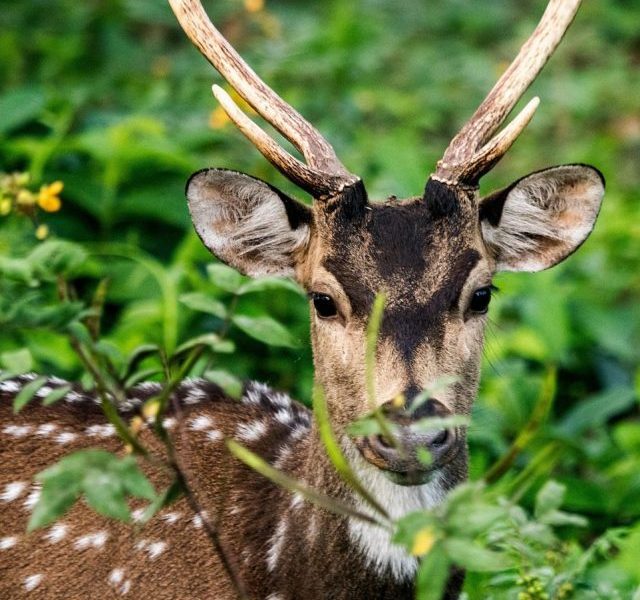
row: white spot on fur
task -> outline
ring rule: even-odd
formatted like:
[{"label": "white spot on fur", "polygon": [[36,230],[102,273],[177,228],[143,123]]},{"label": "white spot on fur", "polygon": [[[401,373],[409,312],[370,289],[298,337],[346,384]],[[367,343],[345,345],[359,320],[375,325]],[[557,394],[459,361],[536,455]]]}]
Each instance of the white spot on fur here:
[{"label": "white spot on fur", "polygon": [[206,432],[206,436],[209,441],[212,442],[217,442],[223,439],[223,434],[219,430],[211,429]]},{"label": "white spot on fur", "polygon": [[162,517],[159,517],[164,521],[170,524],[172,524],[176,522],[181,516],[181,514],[176,512],[170,512],[160,516]]},{"label": "white spot on fur", "polygon": [[304,501],[304,500],[303,496],[298,492],[294,492],[291,499],[290,508],[291,510],[295,510],[301,507]]},{"label": "white spot on fur", "polygon": [[[356,474],[364,486],[388,513],[393,521],[409,513],[434,507],[442,501],[445,495],[437,475],[434,475],[434,480],[426,484],[418,486],[401,486],[390,481],[378,468],[364,461],[350,440],[346,447],[346,453]],[[382,576],[390,574],[397,580],[406,581],[414,577],[418,566],[417,559],[407,554],[404,548],[391,542],[391,534],[383,528],[350,517],[349,522],[349,533],[352,540],[361,550],[370,566]],[[372,509],[356,496],[355,502],[357,510],[372,515]]]},{"label": "white spot on fur", "polygon": [[85,429],[85,434],[89,436],[102,437],[107,437],[115,435],[116,431],[114,426],[111,424],[95,424],[90,426]]},{"label": "white spot on fur", "polygon": [[177,424],[177,420],[175,418],[171,417],[166,417],[162,422],[163,427],[168,430],[173,428]]},{"label": "white spot on fur", "polygon": [[0,550],[5,550],[9,549],[13,547],[17,544],[19,538],[16,536],[8,536],[10,537],[6,537],[0,538]]},{"label": "white spot on fur", "polygon": [[191,420],[189,424],[189,429],[196,431],[203,431],[214,427],[214,423],[212,419],[208,416],[204,415],[199,415]]},{"label": "white spot on fur", "polygon": [[38,587],[42,580],[44,576],[41,574],[36,574],[29,576],[24,579],[24,587],[26,591],[31,591]]},{"label": "white spot on fur", "polygon": [[290,425],[293,419],[293,415],[290,410],[286,410],[280,409],[272,417],[277,421],[286,426]]},{"label": "white spot on fur", "polygon": [[39,500],[41,495],[41,484],[34,484],[31,491],[25,500],[24,499],[23,505],[27,510],[32,511]]},{"label": "white spot on fur", "polygon": [[117,568],[112,570],[109,574],[108,579],[108,583],[118,591],[122,595],[126,594],[130,591],[131,583],[130,579],[124,580],[125,574],[125,570],[121,568]]},{"label": "white spot on fur", "polygon": [[204,400],[208,397],[204,390],[194,387],[189,390],[187,395],[183,397],[183,403],[189,405],[197,404]]},{"label": "white spot on fur", "polygon": [[8,393],[18,393],[21,388],[20,384],[14,380],[9,380],[0,382],[0,391]]},{"label": "white spot on fur", "polygon": [[136,545],[136,549],[147,553],[149,559],[153,560],[159,556],[165,551],[167,547],[167,543],[163,541],[151,542],[145,539],[139,540]]},{"label": "white spot on fur", "polygon": [[281,447],[277,457],[273,463],[273,467],[277,469],[282,469],[286,463],[291,454],[292,450],[292,446],[285,446],[287,445]]},{"label": "white spot on fur", "polygon": [[237,426],[235,437],[240,440],[247,441],[254,441],[260,438],[265,434],[267,429],[264,421],[255,421],[250,423],[243,423]]},{"label": "white spot on fur", "polygon": [[74,403],[81,402],[84,400],[83,396],[77,392],[73,391],[71,391],[65,396],[65,400],[70,403]]},{"label": "white spot on fur", "polygon": [[76,539],[73,546],[78,550],[84,550],[92,547],[100,550],[106,543],[109,537],[106,531],[100,531],[95,533],[85,535]]},{"label": "white spot on fur", "polygon": [[28,425],[8,425],[3,429],[3,433],[11,436],[16,438],[20,438],[24,437],[32,431],[32,427]]},{"label": "white spot on fur", "polygon": [[282,517],[278,523],[275,531],[270,540],[266,558],[267,567],[270,572],[274,571],[277,565],[285,539],[288,523],[285,517]]},{"label": "white spot on fur", "polygon": [[116,568],[111,571],[108,577],[109,584],[116,586],[122,582],[124,578],[124,573],[125,575],[124,569],[120,568]]},{"label": "white spot on fur", "polygon": [[133,520],[137,522],[141,521],[145,513],[145,509],[143,508],[137,508],[139,509],[135,509],[131,512],[131,516]]},{"label": "white spot on fur", "polygon": [[71,432],[63,432],[59,434],[53,439],[59,444],[64,445],[69,443],[77,439],[78,434]]},{"label": "white spot on fur", "polygon": [[35,395],[38,398],[43,398],[47,396],[48,394],[52,392],[53,388],[49,386],[46,385],[40,388],[39,388]]},{"label": "white spot on fur", "polygon": [[283,597],[278,593],[272,593],[265,599],[268,600],[283,600]]},{"label": "white spot on fur", "polygon": [[47,423],[39,426],[36,430],[35,435],[42,437],[46,437],[50,435],[54,431],[58,428],[58,425],[54,423]]},{"label": "white spot on fur", "polygon": [[51,543],[54,544],[59,542],[65,538],[67,534],[69,528],[67,524],[63,523],[57,523],[51,527],[44,537]]},{"label": "white spot on fur", "polygon": [[8,502],[13,501],[20,497],[26,488],[27,486],[26,482],[16,481],[5,485],[4,491],[0,495],[0,500],[4,502]]}]

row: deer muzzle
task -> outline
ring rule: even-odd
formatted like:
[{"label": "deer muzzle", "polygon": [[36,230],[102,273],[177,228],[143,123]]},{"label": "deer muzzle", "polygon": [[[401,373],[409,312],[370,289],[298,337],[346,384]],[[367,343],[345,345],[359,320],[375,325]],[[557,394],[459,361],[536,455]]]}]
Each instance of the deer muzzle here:
[{"label": "deer muzzle", "polygon": [[464,439],[456,428],[424,431],[416,428],[418,421],[426,416],[446,417],[453,413],[438,400],[430,399],[415,412],[405,408],[397,409],[391,401],[383,405],[383,411],[391,430],[386,434],[380,433],[356,439],[356,446],[365,460],[382,470],[394,482],[404,485],[419,485],[427,482],[441,469],[455,457],[464,445]]}]

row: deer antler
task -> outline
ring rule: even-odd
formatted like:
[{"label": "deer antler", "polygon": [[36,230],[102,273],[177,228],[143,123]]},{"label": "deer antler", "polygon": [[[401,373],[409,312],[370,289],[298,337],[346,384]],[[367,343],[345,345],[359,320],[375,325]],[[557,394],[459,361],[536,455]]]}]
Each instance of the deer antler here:
[{"label": "deer antler", "polygon": [[548,5],[537,27],[522,47],[517,56],[469,120],[452,140],[438,164],[434,178],[451,185],[476,185],[481,176],[490,170],[508,150],[530,121],[539,103],[539,98],[532,99],[511,123],[500,133],[491,138],[529,86],[535,79],[555,50],[572,21],[582,0],[550,0]]},{"label": "deer antler", "polygon": [[303,154],[307,164],[302,163],[281,147],[244,114],[227,93],[218,86],[213,86],[213,92],[227,114],[240,130],[273,165],[292,181],[316,197],[331,196],[341,191],[346,186],[354,183],[358,178],[347,170],[338,159],[332,147],[312,125],[261,80],[209,20],[199,0],[168,0],[183,30],[204,56],[251,107],[273,126]]}]

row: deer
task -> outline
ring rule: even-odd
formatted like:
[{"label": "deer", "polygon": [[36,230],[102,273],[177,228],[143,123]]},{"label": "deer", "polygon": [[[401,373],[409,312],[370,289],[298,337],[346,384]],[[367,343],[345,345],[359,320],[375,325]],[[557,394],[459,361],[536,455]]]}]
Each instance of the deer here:
[{"label": "deer", "polygon": [[[531,120],[540,100],[533,98],[504,129],[502,124],[556,49],[579,8],[580,0],[551,0],[534,31],[481,104],[449,144],[419,196],[403,200],[369,201],[364,183],[341,163],[331,145],[316,129],[260,79],[216,29],[198,0],[169,0],[185,34],[244,101],[296,147],[305,160],[292,156],[245,114],[226,91],[215,84],[213,93],[231,120],[272,165],[313,199],[311,206],[288,196],[268,183],[232,170],[209,168],[194,173],[186,185],[187,202],[197,235],[213,254],[245,275],[293,277],[308,293],[316,381],[325,393],[332,428],[353,471],[391,518],[438,505],[467,476],[468,450],[464,425],[419,433],[411,425],[424,416],[469,415],[478,390],[483,339],[494,274],[501,271],[539,271],[557,264],[578,249],[594,227],[604,193],[604,178],[596,168],[581,164],[554,166],[522,176],[506,187],[481,198],[479,180],[499,162]],[[246,597],[266,600],[321,599],[397,599],[413,597],[418,560],[391,541],[390,532],[374,523],[335,514],[271,482],[232,456],[224,440],[236,440],[279,470],[330,497],[366,512],[362,499],[337,475],[325,452],[310,409],[261,383],[247,383],[240,401],[228,397],[218,386],[203,380],[183,380],[175,389],[165,425],[201,510],[196,512],[183,497],[139,529],[101,517],[79,502],[53,526],[25,534],[26,521],[40,494],[32,475],[73,450],[96,446],[121,454],[125,445],[105,419],[96,395],[74,387],[54,406],[33,402],[14,416],[10,402],[35,375],[25,375],[0,381],[2,476],[0,487],[0,597],[5,598],[236,598],[239,593],[226,566],[210,545],[202,521],[214,520]],[[386,295],[376,350],[374,382],[376,405],[394,425],[395,444],[381,433],[351,438],[346,427],[370,411],[366,396],[364,349],[373,304],[380,291]],[[132,388],[120,414],[130,419],[148,397],[161,391],[160,383],[147,382]],[[454,376],[455,382],[412,409],[413,401],[441,376]],[[453,572],[444,596],[457,598],[464,575]],[[144,469],[156,486],[167,485],[167,474],[146,465]],[[149,448],[161,448],[148,427],[138,435]],[[419,459],[420,449],[430,452],[430,465]],[[61,387],[65,382],[51,377],[47,388]]]}]

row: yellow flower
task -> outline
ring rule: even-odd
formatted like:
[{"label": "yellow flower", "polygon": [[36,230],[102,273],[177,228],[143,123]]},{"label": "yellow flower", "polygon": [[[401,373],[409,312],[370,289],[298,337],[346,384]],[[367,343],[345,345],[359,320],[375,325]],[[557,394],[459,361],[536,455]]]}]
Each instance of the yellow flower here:
[{"label": "yellow flower", "polygon": [[140,416],[135,416],[130,422],[130,429],[133,434],[136,435],[139,433],[142,428],[144,424],[144,422]]},{"label": "yellow flower", "polygon": [[244,5],[247,12],[251,13],[255,13],[260,11],[264,8],[264,4],[265,4],[264,0],[244,0]]},{"label": "yellow flower", "polygon": [[436,535],[431,527],[425,527],[416,534],[413,541],[411,552],[414,556],[421,556],[427,554],[432,548],[436,540]]},{"label": "yellow flower", "polygon": [[214,129],[220,129],[224,127],[230,120],[228,116],[222,107],[218,106],[210,113],[209,122],[210,127]]},{"label": "yellow flower", "polygon": [[11,212],[12,208],[12,203],[10,199],[8,198],[4,198],[0,199],[0,216],[5,216],[7,215]]},{"label": "yellow flower", "polygon": [[36,228],[35,235],[36,238],[41,241],[47,238],[49,234],[49,229],[47,225],[45,224],[41,224]]},{"label": "yellow flower", "polygon": [[57,212],[61,206],[61,202],[59,195],[63,188],[63,183],[60,181],[56,181],[51,184],[42,186],[38,194],[37,201],[41,209],[47,212]]},{"label": "yellow flower", "polygon": [[145,418],[150,419],[154,419],[157,415],[160,408],[160,404],[158,400],[154,399],[145,403],[143,407],[142,412]]}]

